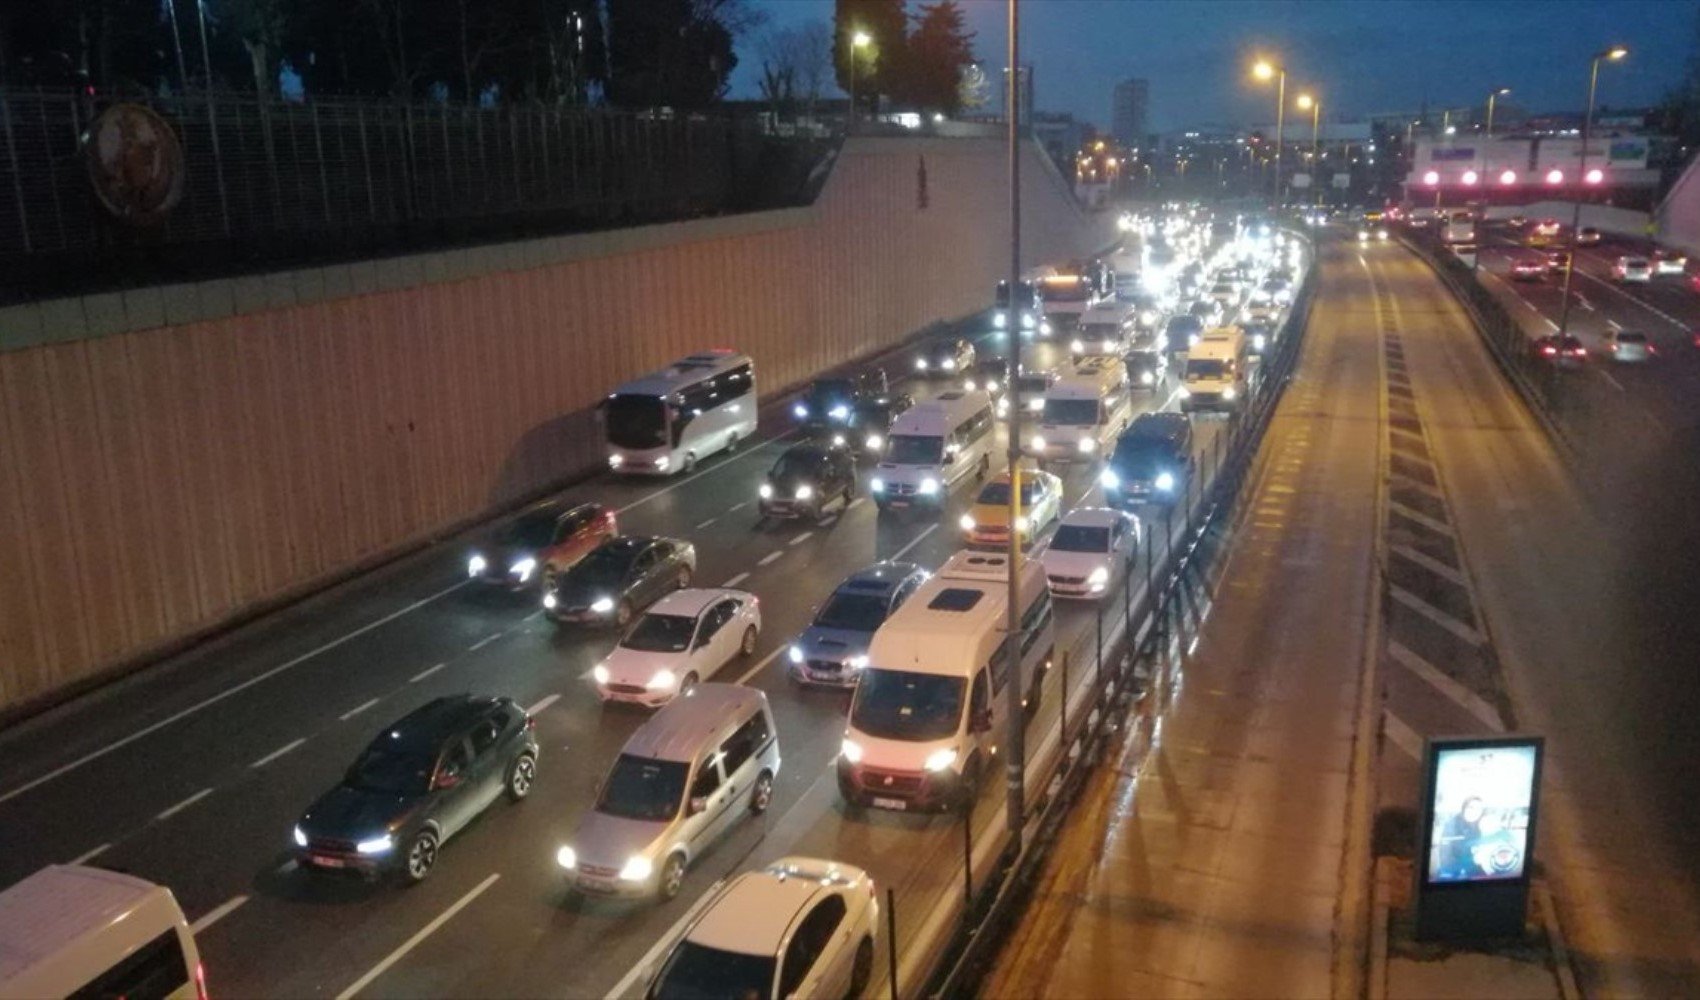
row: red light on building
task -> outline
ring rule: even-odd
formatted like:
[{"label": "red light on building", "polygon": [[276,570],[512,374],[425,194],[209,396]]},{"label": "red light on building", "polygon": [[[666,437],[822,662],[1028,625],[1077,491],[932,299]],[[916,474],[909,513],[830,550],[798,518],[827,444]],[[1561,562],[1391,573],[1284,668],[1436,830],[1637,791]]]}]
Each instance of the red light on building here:
[{"label": "red light on building", "polygon": [[1463,184],[1467,186],[1473,186],[1479,181],[1479,174],[1474,170],[1466,170],[1461,179]]},{"label": "red light on building", "polygon": [[1502,171],[1499,177],[1500,183],[1507,186],[1514,185],[1517,179],[1515,171],[1510,169]]},{"label": "red light on building", "polygon": [[1587,171],[1584,178],[1586,183],[1592,185],[1597,185],[1602,183],[1604,178],[1603,171],[1598,168],[1594,168]]},{"label": "red light on building", "polygon": [[1548,171],[1545,177],[1546,183],[1550,185],[1558,185],[1562,183],[1564,178],[1562,170],[1555,168]]},{"label": "red light on building", "polygon": [[1439,182],[1439,175],[1437,171],[1429,170],[1423,176],[1423,184],[1430,186],[1437,186]]}]

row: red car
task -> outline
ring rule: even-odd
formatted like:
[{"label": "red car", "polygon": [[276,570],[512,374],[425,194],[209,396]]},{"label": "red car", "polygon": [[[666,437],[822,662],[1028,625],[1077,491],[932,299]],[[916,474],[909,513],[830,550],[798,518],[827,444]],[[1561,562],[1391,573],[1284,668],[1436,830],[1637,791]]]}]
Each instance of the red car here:
[{"label": "red car", "polygon": [[1540,281],[1547,272],[1547,263],[1542,257],[1519,257],[1511,262],[1509,270],[1511,278],[1518,281]]},{"label": "red car", "polygon": [[553,577],[571,567],[602,542],[618,533],[615,512],[595,502],[568,506],[556,500],[534,506],[485,539],[468,554],[467,577],[478,582],[515,589],[548,584]]}]

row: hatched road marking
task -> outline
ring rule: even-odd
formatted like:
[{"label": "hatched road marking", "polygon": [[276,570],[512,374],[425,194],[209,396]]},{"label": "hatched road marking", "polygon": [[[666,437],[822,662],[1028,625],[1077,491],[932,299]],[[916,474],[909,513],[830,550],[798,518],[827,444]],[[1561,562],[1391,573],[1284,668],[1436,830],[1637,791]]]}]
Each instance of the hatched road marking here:
[{"label": "hatched road marking", "polygon": [[1423,739],[1409,726],[1401,720],[1389,709],[1383,709],[1383,731],[1392,743],[1415,760],[1419,761],[1423,760]]},{"label": "hatched road marking", "polygon": [[1386,645],[1389,657],[1425,681],[1494,732],[1498,732],[1504,729],[1498,713],[1488,702],[1398,642],[1390,639]]}]

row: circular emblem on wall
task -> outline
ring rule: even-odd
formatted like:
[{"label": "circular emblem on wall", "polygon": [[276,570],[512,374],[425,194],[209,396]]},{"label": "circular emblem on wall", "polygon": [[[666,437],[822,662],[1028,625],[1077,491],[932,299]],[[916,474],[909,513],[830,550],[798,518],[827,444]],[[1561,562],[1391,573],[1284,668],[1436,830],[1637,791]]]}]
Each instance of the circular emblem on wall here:
[{"label": "circular emblem on wall", "polygon": [[163,220],[182,198],[185,173],[182,146],[170,124],[151,109],[137,104],[121,103],[109,107],[96,118],[87,133],[84,149],[91,184],[100,203],[119,220],[134,225],[149,225]]}]

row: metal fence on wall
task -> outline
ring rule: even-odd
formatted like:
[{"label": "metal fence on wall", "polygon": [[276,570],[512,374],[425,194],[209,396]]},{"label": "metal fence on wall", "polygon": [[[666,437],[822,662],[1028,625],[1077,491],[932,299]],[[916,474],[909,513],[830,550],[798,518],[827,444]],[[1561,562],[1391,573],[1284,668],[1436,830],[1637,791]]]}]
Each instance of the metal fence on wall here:
[{"label": "metal fence on wall", "polygon": [[464,240],[586,229],[807,202],[809,170],[828,146],[821,140],[786,140],[764,135],[755,122],[718,114],[405,103],[374,99],[261,100],[251,95],[212,93],[140,100],[171,124],[184,150],[184,196],[162,223],[144,228],[119,222],[94,197],[83,149],[90,124],[111,102],[69,93],[0,91],[0,298],[198,274],[241,266],[410,249]]}]

